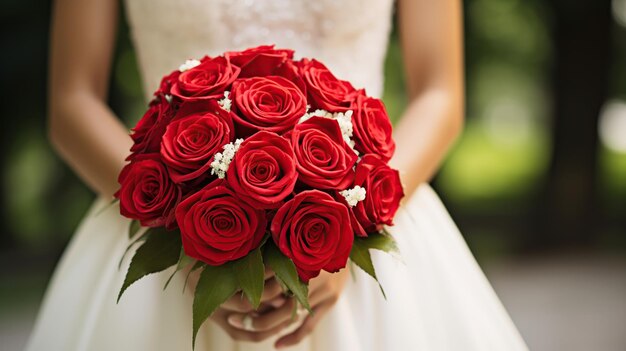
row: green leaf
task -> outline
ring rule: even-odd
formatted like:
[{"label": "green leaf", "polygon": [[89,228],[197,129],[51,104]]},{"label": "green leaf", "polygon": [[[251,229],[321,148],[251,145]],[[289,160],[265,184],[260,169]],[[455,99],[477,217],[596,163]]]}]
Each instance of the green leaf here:
[{"label": "green leaf", "polygon": [[298,316],[298,301],[296,300],[292,309],[290,319],[292,322],[295,321]]},{"label": "green leaf", "polygon": [[355,238],[352,249],[350,255],[350,260],[354,263],[375,279],[377,279],[371,256],[369,252],[369,247],[366,245],[365,240],[360,240],[359,238]]},{"label": "green leaf", "polygon": [[195,349],[195,344],[197,333],[200,327],[219,306],[235,294],[239,287],[235,276],[232,269],[232,264],[228,263],[220,266],[211,266],[207,265],[201,273],[198,284],[196,288],[193,304],[193,332],[192,345]]},{"label": "green leaf", "polygon": [[356,282],[356,271],[355,273],[356,268],[354,262],[351,260],[349,260],[348,263],[349,263],[349,267],[348,268],[350,272],[353,282]]},{"label": "green leaf", "polygon": [[274,272],[276,277],[282,284],[286,285],[300,303],[310,312],[312,312],[308,301],[308,286],[299,279],[294,263],[290,259],[283,255],[273,242],[268,242],[265,246],[265,262]]},{"label": "green leaf", "polygon": [[399,253],[399,250],[395,241],[394,238],[385,231],[382,233],[375,233],[371,234],[367,237],[363,238],[357,238],[355,239],[363,241],[368,248],[383,251],[389,253]]},{"label": "green leaf", "polygon": [[119,261],[118,265],[118,269],[121,269],[122,264],[124,259],[133,246],[138,243],[141,242],[145,241],[147,239],[148,235],[151,231],[151,229],[149,229],[146,231],[141,235],[129,244]]},{"label": "green leaf", "polygon": [[140,221],[132,219],[129,225],[129,230],[128,235],[129,233],[129,239],[132,239],[135,235],[141,228],[141,226]]},{"label": "green leaf", "polygon": [[178,272],[186,267],[195,261],[194,259],[186,255],[185,254],[183,247],[181,245],[180,255],[178,261],[177,266],[173,273],[170,276],[166,282],[163,289],[165,290],[171,281],[172,279],[176,274]]},{"label": "green leaf", "polygon": [[125,290],[132,284],[143,277],[150,274],[162,271],[177,263],[179,257],[181,246],[181,240],[180,233],[176,232],[169,232],[162,228],[152,228],[149,232],[145,242],[137,250],[131,261],[123,284],[120,290],[117,301],[119,301]]},{"label": "green leaf", "polygon": [[257,248],[242,258],[234,262],[233,263],[233,269],[239,285],[255,309],[260,305],[261,298],[264,286],[264,267],[263,260],[260,248]]},{"label": "green leaf", "polygon": [[204,262],[200,261],[196,261],[195,263],[190,270],[187,275],[184,283],[182,292],[184,293],[186,289],[190,275],[195,271],[200,268],[204,267],[206,265]]},{"label": "green leaf", "polygon": [[94,216],[98,216],[110,208],[114,205],[119,202],[119,199],[113,199],[113,200],[101,208],[96,212]]},{"label": "green leaf", "polygon": [[383,295],[386,300],[386,295],[382,286],[378,280],[376,274],[367,243],[367,239],[355,238],[352,249],[350,255],[350,259],[358,266],[369,275],[375,279],[378,284]]}]

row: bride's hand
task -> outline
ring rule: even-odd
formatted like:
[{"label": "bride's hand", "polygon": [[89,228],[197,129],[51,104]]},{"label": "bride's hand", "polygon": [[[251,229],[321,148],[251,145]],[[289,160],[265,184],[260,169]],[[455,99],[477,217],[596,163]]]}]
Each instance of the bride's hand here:
[{"label": "bride's hand", "polygon": [[[226,320],[233,314],[249,314],[253,315],[282,307],[284,305],[293,305],[283,293],[282,287],[274,278],[274,273],[266,269],[265,276],[265,284],[261,300],[261,306],[255,311],[253,307],[242,292],[238,292],[224,303],[211,315],[210,319],[216,323],[229,335],[235,340],[259,342],[274,335],[285,327],[291,323],[284,323],[268,330],[262,332],[254,331],[248,331],[235,327]],[[192,293],[195,289],[199,276],[199,274],[195,273],[190,276],[187,287]]]},{"label": "bride's hand", "polygon": [[[347,268],[337,273],[329,273],[322,271],[319,276],[311,280],[309,286],[309,302],[314,313],[306,316],[301,325],[294,331],[276,340],[275,347],[280,348],[295,345],[312,332],[317,324],[322,318],[338,300],[345,285],[346,280],[349,273]],[[229,328],[224,327],[234,339],[254,341],[261,341],[276,334],[293,322],[292,313],[295,303],[295,298],[289,298],[280,306],[271,306],[262,311],[252,312],[235,312],[225,316]],[[249,328],[246,330],[244,323],[244,318],[250,318]],[[224,311],[219,311],[221,317]]]},{"label": "bride's hand", "polygon": [[249,315],[253,318],[269,311],[279,310],[282,308],[293,308],[293,300],[283,295],[283,290],[279,283],[272,277],[266,280],[260,306],[256,311],[241,291],[237,293],[223,304],[214,312],[210,318],[222,328],[232,339],[241,341],[260,342],[276,334],[289,325],[292,321],[284,321],[281,323],[273,324],[262,329],[255,329],[253,324],[251,328],[246,329],[243,323],[243,318],[233,317]]}]

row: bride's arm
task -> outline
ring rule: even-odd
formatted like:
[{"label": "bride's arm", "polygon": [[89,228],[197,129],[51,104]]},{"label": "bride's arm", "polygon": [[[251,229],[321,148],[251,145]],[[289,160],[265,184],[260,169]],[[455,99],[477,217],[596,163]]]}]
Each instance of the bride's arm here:
[{"label": "bride's arm", "polygon": [[110,196],[118,189],[117,176],[123,165],[132,143],[127,130],[106,105],[106,99],[112,54],[115,41],[118,11],[118,2],[106,0],[56,0],[53,12],[50,63],[49,92],[49,135],[54,148],[74,170],[92,189],[105,196]]},{"label": "bride's arm", "polygon": [[400,170],[403,184],[408,198],[421,183],[427,182],[436,171],[445,154],[462,129],[464,110],[462,37],[462,6],[460,0],[400,0],[398,6],[398,17],[405,72],[410,102],[399,123],[394,129],[394,137],[397,144],[396,153],[391,162],[392,166]]}]

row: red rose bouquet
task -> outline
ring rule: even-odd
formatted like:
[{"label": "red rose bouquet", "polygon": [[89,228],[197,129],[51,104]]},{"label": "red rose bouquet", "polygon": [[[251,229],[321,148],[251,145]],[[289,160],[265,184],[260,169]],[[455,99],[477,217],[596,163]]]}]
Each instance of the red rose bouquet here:
[{"label": "red rose bouquet", "polygon": [[[278,50],[268,45],[239,52],[228,52],[221,56],[186,61],[179,69],[164,77],[148,109],[131,134],[134,143],[128,163],[119,175],[120,190],[116,193],[122,215],[132,219],[128,234],[134,239],[129,249],[140,243],[130,263],[118,300],[129,286],[142,277],[175,266],[173,275],[187,267],[189,272],[201,271],[193,306],[193,339],[201,325],[219,305],[240,290],[254,306],[259,306],[264,284],[264,268],[269,265],[280,283],[308,310],[307,283],[322,271],[336,272],[345,267],[349,259],[373,277],[377,278],[368,249],[395,250],[394,241],[383,227],[391,224],[403,194],[398,172],[387,165],[395,150],[390,122],[383,103],[335,76],[319,61],[306,59],[293,60],[293,50]],[[137,235],[141,226],[148,228]]]}]

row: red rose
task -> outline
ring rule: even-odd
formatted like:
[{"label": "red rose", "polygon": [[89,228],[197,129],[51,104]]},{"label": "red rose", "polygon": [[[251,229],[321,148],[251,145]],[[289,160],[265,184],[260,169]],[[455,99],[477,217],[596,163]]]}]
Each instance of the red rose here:
[{"label": "red rose", "polygon": [[307,96],[306,90],[306,85],[301,76],[300,71],[298,67],[293,61],[286,61],[286,62],[273,71],[272,75],[279,76],[285,78],[296,85],[299,89],[303,92],[304,96]]},{"label": "red rose", "polygon": [[267,223],[264,211],[255,208],[241,201],[231,189],[227,187],[223,180],[216,180],[181,202],[176,209],[176,219],[181,230],[183,247],[187,255],[213,266],[217,266],[241,258],[254,249],[258,247],[265,234]]},{"label": "red rose", "polygon": [[303,78],[306,84],[310,103],[314,109],[323,109],[330,112],[345,112],[351,108],[358,93],[349,82],[337,79],[320,61],[303,59],[300,64]]},{"label": "red rose", "polygon": [[395,150],[395,143],[392,137],[392,126],[382,101],[378,99],[366,97],[358,97],[355,112],[352,117],[353,129],[353,138],[355,142],[355,149],[364,154],[372,153],[378,155],[386,162],[390,160]]},{"label": "red rose", "polygon": [[174,84],[178,79],[178,78],[181,73],[178,69],[169,74],[163,77],[160,83],[159,88],[155,91],[154,96],[157,98],[164,98],[165,95],[171,94],[171,89]]},{"label": "red rose", "polygon": [[308,190],[298,194],[279,209],[271,222],[271,233],[274,241],[284,255],[293,260],[302,281],[307,282],[318,275],[322,269],[329,272],[337,272],[346,265],[353,244],[354,236],[350,223],[349,214],[346,206],[336,201],[328,194],[318,190]]},{"label": "red rose", "polygon": [[265,131],[260,131],[247,139],[242,143],[228,169],[226,178],[230,186],[242,199],[255,208],[269,209],[281,206],[285,198],[292,193],[298,176],[294,159],[294,154],[290,144],[287,140],[273,133]]},{"label": "red rose", "polygon": [[205,104],[190,104],[182,106],[173,122],[168,126],[162,139],[160,152],[163,160],[168,167],[171,177],[176,183],[180,183],[208,176],[211,163],[216,152],[220,152],[223,146],[233,140],[234,132],[230,114],[220,109],[215,103]]},{"label": "red rose", "polygon": [[193,101],[214,98],[221,98],[225,90],[229,88],[231,84],[237,77],[240,71],[240,68],[231,64],[228,60],[223,57],[217,57],[212,59],[206,58],[197,66],[181,73],[171,89],[171,93],[184,101]]},{"label": "red rose", "polygon": [[171,227],[174,223],[174,210],[181,197],[181,191],[177,185],[171,181],[165,165],[158,160],[158,154],[137,156],[136,160],[126,165],[120,173],[118,180],[120,188],[114,196],[119,199],[121,214],[126,217],[139,220],[143,226],[154,227],[164,226]]},{"label": "red rose", "polygon": [[135,154],[131,154],[128,159],[133,159],[137,157],[137,153],[153,153],[159,151],[161,140],[167,126],[170,122],[174,114],[174,112],[169,103],[163,98],[157,98],[137,124],[132,130],[131,138],[133,139],[134,143],[130,150]]},{"label": "red rose", "polygon": [[366,189],[366,196],[364,201],[358,202],[356,206],[352,208],[355,217],[361,228],[355,226],[355,231],[359,235],[366,233],[370,233],[381,230],[383,224],[392,225],[394,216],[400,205],[400,202],[404,195],[398,171],[391,168],[377,156],[372,154],[368,154],[363,157],[356,167],[356,174],[354,185],[359,185]]},{"label": "red rose", "polygon": [[291,139],[291,143],[295,153],[299,179],[304,183],[314,188],[323,189],[344,189],[349,186],[354,178],[354,172],[353,168],[358,158],[354,152],[344,140],[337,121],[321,117],[313,117],[298,125],[286,136]]},{"label": "red rose", "polygon": [[293,50],[279,49],[274,49],[274,45],[266,45],[252,48],[239,52],[228,52],[224,55],[233,64],[241,68],[241,72],[239,76],[243,78],[248,77],[274,75],[277,68],[287,61],[292,59],[294,54]]},{"label": "red rose", "polygon": [[243,51],[226,52],[224,56],[225,56],[234,64],[240,67],[244,66],[259,55],[276,56],[284,57],[290,60],[293,59],[294,51],[287,49],[275,49],[273,45],[263,45],[256,47],[247,49]]},{"label": "red rose", "polygon": [[293,82],[278,76],[270,76],[266,77],[256,77],[234,81],[232,92],[234,119],[238,127],[238,136],[246,136],[260,130],[270,131],[280,134],[292,128],[306,112],[306,98],[300,89]]}]

